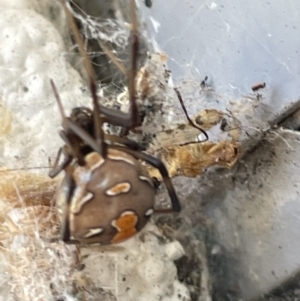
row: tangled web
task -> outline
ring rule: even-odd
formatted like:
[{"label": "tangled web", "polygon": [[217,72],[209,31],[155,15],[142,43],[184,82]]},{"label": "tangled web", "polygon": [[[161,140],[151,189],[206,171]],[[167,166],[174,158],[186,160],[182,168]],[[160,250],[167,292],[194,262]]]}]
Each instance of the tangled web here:
[{"label": "tangled web", "polygon": [[129,26],[124,26],[124,23],[114,19],[105,18],[97,18],[87,14],[81,9],[72,1],[73,7],[69,4],[68,6],[74,17],[79,20],[83,27],[82,30],[83,35],[88,39],[93,39],[100,40],[104,42],[108,42],[113,43],[117,46],[122,47],[126,47],[128,43],[129,31]]}]

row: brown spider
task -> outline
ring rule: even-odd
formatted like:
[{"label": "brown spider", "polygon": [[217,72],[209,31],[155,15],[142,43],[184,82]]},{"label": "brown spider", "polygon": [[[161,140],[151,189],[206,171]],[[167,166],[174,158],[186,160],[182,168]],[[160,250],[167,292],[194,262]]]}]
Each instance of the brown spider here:
[{"label": "brown spider", "polygon": [[[130,0],[130,5],[132,25],[131,34],[132,43],[131,60],[131,69],[128,76],[128,85],[130,105],[129,113],[124,113],[120,111],[108,108],[98,103],[94,72],[83,46],[83,42],[74,22],[73,17],[66,7],[66,3],[62,1],[68,20],[86,67],[93,104],[93,110],[83,107],[73,109],[70,117],[66,117],[58,92],[52,80],[51,84],[62,116],[62,124],[63,130],[59,133],[66,145],[59,151],[53,168],[49,173],[49,177],[54,177],[63,170],[65,170],[65,176],[58,191],[57,200],[57,206],[62,226],[61,237],[63,241],[70,243],[94,243],[107,244],[118,243],[131,237],[143,228],[153,213],[180,212],[181,206],[165,166],[160,160],[140,151],[140,146],[135,142],[123,137],[104,134],[103,127],[104,122],[127,129],[133,129],[140,123],[135,94],[135,78],[137,70],[136,60],[139,44],[137,32],[136,7],[134,0]],[[158,169],[168,190],[172,205],[172,209],[155,210],[154,204],[156,189],[153,181],[149,176],[146,168],[138,161],[142,160]],[[61,153],[65,154],[63,162],[59,164]]]}]

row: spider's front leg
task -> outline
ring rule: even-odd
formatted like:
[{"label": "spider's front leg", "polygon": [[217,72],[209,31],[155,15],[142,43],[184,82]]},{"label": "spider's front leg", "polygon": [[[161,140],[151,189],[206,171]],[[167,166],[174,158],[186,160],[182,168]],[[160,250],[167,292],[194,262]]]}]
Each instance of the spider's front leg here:
[{"label": "spider's front leg", "polygon": [[[57,154],[55,162],[53,168],[49,171],[48,175],[52,178],[56,177],[62,170],[66,169],[68,165],[72,162],[73,158],[77,158],[77,162],[81,165],[85,164],[84,163],[84,159],[80,151],[77,146],[78,142],[79,141],[74,141],[71,134],[70,136],[70,140],[65,132],[66,131],[60,131],[60,135],[63,140],[66,144],[61,148],[59,150]],[[60,165],[59,162],[60,159],[62,154],[64,155],[64,159],[62,163]],[[75,135],[73,138],[76,138]]]},{"label": "spider's front leg", "polygon": [[[55,160],[55,162],[52,168],[48,173],[49,177],[53,178],[55,177],[70,164],[73,158],[73,157],[70,153],[66,145],[62,148],[60,148],[57,154],[57,156]],[[64,155],[64,159],[62,163],[59,166],[59,161],[62,154]]]}]

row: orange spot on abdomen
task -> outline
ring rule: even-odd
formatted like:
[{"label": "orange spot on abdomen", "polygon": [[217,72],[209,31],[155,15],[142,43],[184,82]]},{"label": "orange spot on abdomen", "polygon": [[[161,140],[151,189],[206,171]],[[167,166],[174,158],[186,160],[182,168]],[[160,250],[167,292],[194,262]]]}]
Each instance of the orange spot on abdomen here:
[{"label": "orange spot on abdomen", "polygon": [[118,243],[120,242],[128,239],[137,233],[136,224],[138,220],[138,218],[136,214],[132,212],[129,213],[125,212],[119,218],[114,221],[112,225],[119,231],[112,239],[112,243]]}]

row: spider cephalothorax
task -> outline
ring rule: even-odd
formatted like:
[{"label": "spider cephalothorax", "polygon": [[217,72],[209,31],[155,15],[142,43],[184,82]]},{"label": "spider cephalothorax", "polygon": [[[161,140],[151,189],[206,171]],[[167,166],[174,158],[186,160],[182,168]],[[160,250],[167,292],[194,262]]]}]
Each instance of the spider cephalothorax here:
[{"label": "spider cephalothorax", "polygon": [[[54,167],[49,174],[52,178],[65,169],[66,175],[58,191],[57,202],[58,213],[62,224],[61,238],[66,242],[96,243],[105,244],[117,243],[129,238],[143,228],[153,213],[158,212],[179,212],[181,208],[180,204],[164,164],[158,159],[140,151],[139,145],[128,138],[104,134],[102,123],[106,122],[113,125],[120,126],[127,130],[135,128],[139,123],[138,113],[135,94],[136,56],[138,49],[135,0],[131,0],[130,4],[132,19],[132,65],[128,76],[129,80],[128,86],[130,106],[128,114],[98,104],[98,100],[94,74],[84,49],[82,41],[73,19],[64,2],[63,3],[70,25],[86,65],[93,102],[93,110],[83,107],[73,109],[70,117],[66,117],[57,89],[51,80],[51,84],[61,112],[63,129],[60,134],[66,145],[59,151]],[[158,169],[167,188],[172,204],[172,209],[156,210],[154,204],[156,190],[153,181],[149,176],[147,170],[139,161],[143,161]],[[63,151],[64,161],[59,165],[59,157]]]}]

